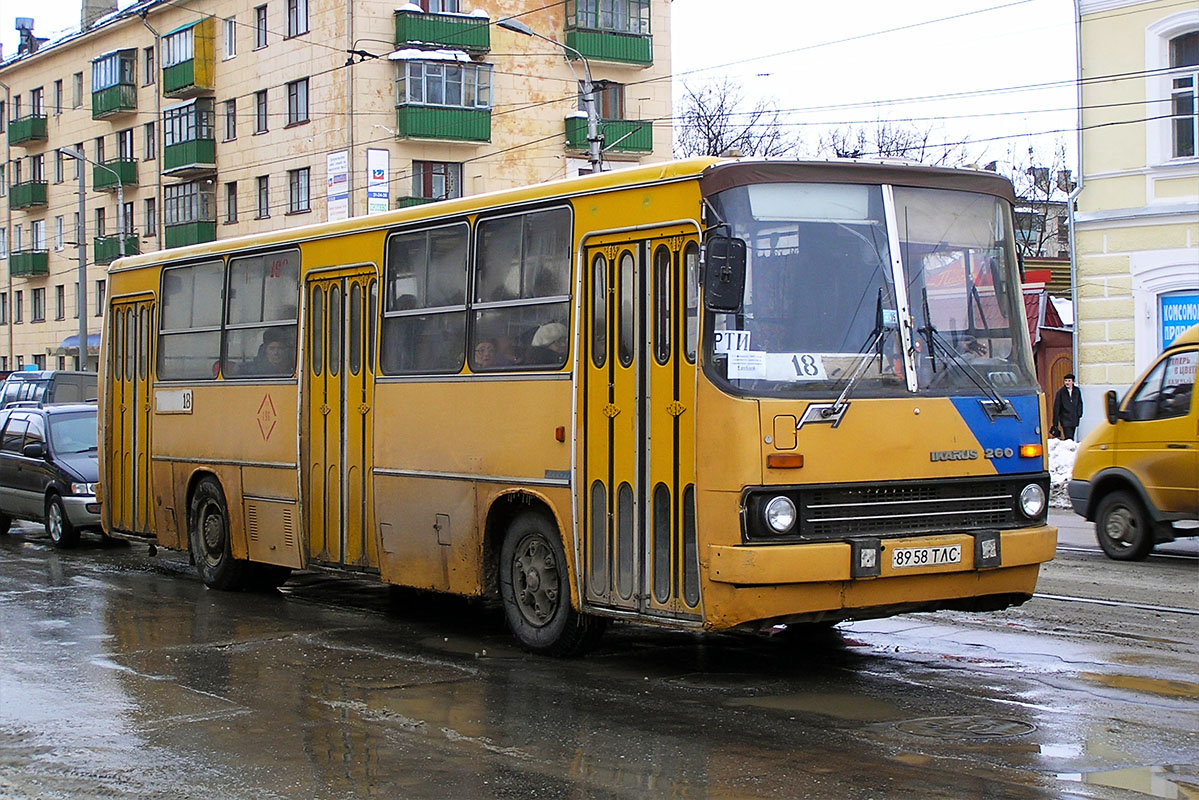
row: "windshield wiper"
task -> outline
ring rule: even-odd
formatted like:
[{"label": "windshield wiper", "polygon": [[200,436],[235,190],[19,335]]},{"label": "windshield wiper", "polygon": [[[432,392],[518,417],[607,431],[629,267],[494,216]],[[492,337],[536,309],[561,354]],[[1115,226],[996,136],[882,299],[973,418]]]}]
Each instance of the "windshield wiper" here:
[{"label": "windshield wiper", "polygon": [[884,346],[892,330],[884,324],[882,302],[882,288],[879,288],[876,306],[876,326],[858,351],[858,361],[846,379],[844,387],[833,404],[820,410],[821,416],[826,418],[839,415],[844,412],[845,402],[856,385],[876,358],[882,360]]},{"label": "windshield wiper", "polygon": [[944,357],[945,363],[955,366],[982,392],[989,398],[979,401],[991,421],[1002,416],[1020,418],[1013,405],[1005,398],[971,365],[961,355],[952,345],[947,342],[932,323],[929,311],[927,287],[922,292],[922,305],[925,326],[918,329],[918,333],[924,335],[929,347],[929,355],[933,371],[936,372],[936,353],[939,349]]}]

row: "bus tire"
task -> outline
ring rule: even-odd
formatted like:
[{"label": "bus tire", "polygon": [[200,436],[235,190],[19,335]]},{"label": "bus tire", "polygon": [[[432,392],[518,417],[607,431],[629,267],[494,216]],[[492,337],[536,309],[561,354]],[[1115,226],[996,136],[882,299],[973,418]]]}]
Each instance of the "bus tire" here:
[{"label": "bus tire", "polygon": [[217,590],[238,591],[245,588],[251,565],[246,561],[233,558],[231,551],[227,506],[222,490],[214,478],[203,478],[196,487],[189,506],[189,545],[197,571],[206,586]]},{"label": "bus tire", "polygon": [[530,652],[559,657],[580,654],[594,645],[602,634],[606,620],[579,613],[571,605],[568,569],[564,551],[556,528],[542,513],[526,512],[515,518],[508,528],[501,548],[499,573],[501,594],[507,624],[521,645]]},{"label": "bus tire", "polygon": [[79,541],[79,532],[72,524],[67,516],[63,502],[57,494],[51,494],[46,498],[45,513],[45,527],[54,546],[62,549],[74,547]]},{"label": "bus tire", "polygon": [[1120,490],[1112,492],[1104,496],[1097,507],[1095,527],[1098,542],[1106,555],[1115,560],[1128,561],[1144,561],[1154,546],[1154,535],[1146,514],[1139,500],[1127,491]]}]

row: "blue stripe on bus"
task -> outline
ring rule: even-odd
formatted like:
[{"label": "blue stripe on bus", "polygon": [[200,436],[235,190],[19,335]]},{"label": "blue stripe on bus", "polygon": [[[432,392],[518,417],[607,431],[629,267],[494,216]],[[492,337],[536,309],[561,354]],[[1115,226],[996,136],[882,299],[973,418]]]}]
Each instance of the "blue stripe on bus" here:
[{"label": "blue stripe on bus", "polygon": [[983,457],[987,449],[1004,451],[1009,448],[1015,453],[1012,457],[1000,457],[990,459],[998,474],[1008,474],[1040,472],[1045,469],[1043,458],[1020,458],[1019,449],[1022,444],[1040,444],[1041,436],[1037,429],[1040,423],[1039,410],[1039,398],[1035,395],[1009,396],[1005,397],[1013,405],[1020,417],[1000,417],[992,421],[983,409],[979,397],[960,397],[950,398],[954,406],[977,440]]}]

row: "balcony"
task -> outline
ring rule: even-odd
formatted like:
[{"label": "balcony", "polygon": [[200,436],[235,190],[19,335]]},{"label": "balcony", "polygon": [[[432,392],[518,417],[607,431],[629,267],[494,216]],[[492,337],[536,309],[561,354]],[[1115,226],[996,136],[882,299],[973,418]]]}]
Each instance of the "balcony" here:
[{"label": "balcony", "polygon": [[429,13],[407,10],[395,12],[396,36],[396,47],[419,47],[458,50],[479,54],[488,52],[490,48],[489,34],[490,22],[487,17],[457,14]]},{"label": "balcony", "polygon": [[173,248],[214,241],[216,240],[216,221],[197,221],[165,226],[165,248]]},{"label": "balcony", "polygon": [[183,178],[195,177],[216,171],[215,154],[216,144],[215,139],[198,139],[165,146],[163,154],[163,174]]},{"label": "balcony", "polygon": [[491,129],[491,109],[473,109],[438,106],[414,105],[397,106],[397,137],[402,138],[431,139],[473,142],[489,142]]},{"label": "balcony", "polygon": [[47,138],[47,115],[29,115],[9,122],[8,141],[10,146],[20,146],[32,142],[45,142]]},{"label": "balcony", "polygon": [[137,111],[137,86],[132,83],[121,83],[96,91],[92,92],[92,118],[96,120],[111,118]]},{"label": "balcony", "polygon": [[115,191],[119,185],[125,187],[138,185],[138,161],[130,159],[117,159],[93,166],[93,191]]},{"label": "balcony", "polygon": [[196,22],[182,26],[163,36],[164,64],[162,71],[162,92],[165,97],[181,99],[192,97],[212,91],[214,87],[215,53],[215,22],[213,17],[207,17]]},{"label": "balcony", "polygon": [[48,250],[31,250],[12,251],[10,255],[10,276],[15,277],[30,277],[45,276],[49,274],[48,261]]},{"label": "balcony", "polygon": [[[651,121],[617,120],[600,120],[599,128],[602,135],[604,152],[637,154],[653,152],[653,133]],[[565,118],[566,145],[568,149],[584,151],[588,150],[587,131],[587,120],[585,116],[574,116]]]},{"label": "balcony", "polygon": [[[112,235],[95,237],[93,241],[93,263],[100,264],[108,264],[120,257],[120,236]],[[127,234],[125,238],[124,255],[138,254],[139,250],[139,240],[136,234]]]},{"label": "balcony", "polygon": [[47,205],[47,181],[28,181],[21,183],[15,184],[10,187],[10,209],[20,209],[36,207],[43,207]]},{"label": "balcony", "polygon": [[589,60],[611,62],[647,67],[653,64],[653,50],[652,35],[645,35],[603,30],[581,29],[568,29],[565,34],[565,45],[576,50]]}]

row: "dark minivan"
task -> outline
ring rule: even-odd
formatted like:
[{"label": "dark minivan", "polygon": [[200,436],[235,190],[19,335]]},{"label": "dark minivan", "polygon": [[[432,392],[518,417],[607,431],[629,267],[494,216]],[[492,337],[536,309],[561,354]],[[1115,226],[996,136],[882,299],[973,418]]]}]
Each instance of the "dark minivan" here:
[{"label": "dark minivan", "polygon": [[77,544],[81,529],[100,530],[100,517],[95,488],[98,477],[97,444],[97,407],[93,404],[70,404],[39,406],[32,403],[0,410],[0,533],[6,533],[14,518],[43,522],[53,543],[61,548]]},{"label": "dark minivan", "polygon": [[92,373],[56,370],[26,370],[10,373],[0,388],[0,410],[18,402],[53,403],[69,403],[94,402],[97,397],[97,374]]}]

